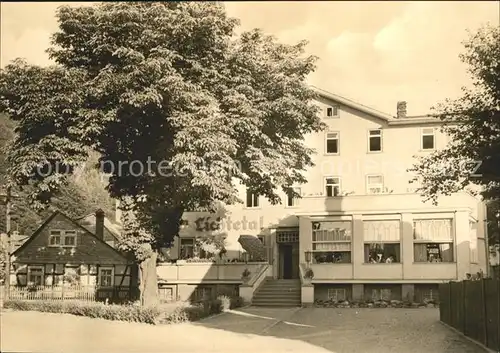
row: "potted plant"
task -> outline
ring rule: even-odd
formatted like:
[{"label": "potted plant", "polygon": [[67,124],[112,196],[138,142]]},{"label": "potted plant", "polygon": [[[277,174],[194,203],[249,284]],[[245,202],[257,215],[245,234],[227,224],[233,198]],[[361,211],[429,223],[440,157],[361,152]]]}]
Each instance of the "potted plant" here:
[{"label": "potted plant", "polygon": [[244,283],[248,282],[250,278],[251,272],[247,269],[249,268],[245,268],[245,270],[243,272],[241,277]]},{"label": "potted plant", "polygon": [[304,277],[303,275],[304,281],[304,283],[310,284],[312,279],[313,279],[314,275],[314,273],[312,269],[308,268],[305,272]]}]

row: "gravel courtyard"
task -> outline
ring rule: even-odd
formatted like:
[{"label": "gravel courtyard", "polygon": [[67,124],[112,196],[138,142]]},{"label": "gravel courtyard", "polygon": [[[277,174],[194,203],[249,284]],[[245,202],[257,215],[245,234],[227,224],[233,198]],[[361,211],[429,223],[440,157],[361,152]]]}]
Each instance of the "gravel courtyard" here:
[{"label": "gravel courtyard", "polygon": [[485,351],[439,323],[439,309],[343,309],[323,308],[287,309],[247,308],[234,313],[226,313],[220,316],[207,319],[201,324],[206,327],[228,330],[234,332],[263,335],[295,340],[309,343],[315,346],[324,348],[331,352],[342,353],[478,353]]},{"label": "gravel courtyard", "polygon": [[254,352],[363,353],[479,353],[484,351],[438,323],[438,309],[364,309],[296,308],[284,309],[248,308],[215,316],[193,324],[155,326],[134,323],[116,322],[67,315],[30,312],[2,312],[1,323],[1,351],[69,353],[128,352],[152,353],[157,352],[236,352],[241,353]]}]

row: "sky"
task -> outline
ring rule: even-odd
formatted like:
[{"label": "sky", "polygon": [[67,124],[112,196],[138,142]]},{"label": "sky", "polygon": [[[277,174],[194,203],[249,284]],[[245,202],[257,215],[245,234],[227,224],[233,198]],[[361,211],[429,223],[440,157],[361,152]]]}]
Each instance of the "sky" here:
[{"label": "sky", "polygon": [[[465,66],[458,57],[463,51],[462,41],[467,38],[467,29],[474,31],[480,26],[488,22],[496,25],[500,23],[500,5],[497,1],[452,2],[428,1],[424,2],[382,1],[326,1],[322,2],[308,1],[269,1],[249,2],[226,2],[225,6],[229,16],[241,19],[241,30],[249,30],[256,27],[286,43],[293,44],[304,39],[308,41],[307,53],[318,56],[317,70],[308,78],[310,84],[390,114],[395,115],[397,101],[408,101],[408,115],[428,114],[432,106],[448,98],[458,98],[461,93],[461,87],[471,85]],[[23,57],[30,63],[44,66],[51,64],[45,51],[49,45],[50,35],[57,30],[55,11],[58,6],[65,4],[80,6],[86,3],[40,2],[1,3],[1,52],[0,63],[2,67],[15,57]]]}]

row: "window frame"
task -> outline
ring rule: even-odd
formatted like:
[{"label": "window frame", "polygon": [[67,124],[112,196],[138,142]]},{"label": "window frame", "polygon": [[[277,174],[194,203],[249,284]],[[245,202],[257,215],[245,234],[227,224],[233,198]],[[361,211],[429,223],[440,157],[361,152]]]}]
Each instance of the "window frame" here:
[{"label": "window frame", "polygon": [[[259,195],[247,189],[246,191],[245,208],[250,209],[258,209],[260,208]],[[253,195],[252,196],[251,200],[252,200],[250,207],[248,204],[249,196],[249,194]]]},{"label": "window frame", "polygon": [[[322,220],[320,221],[313,221],[311,224],[312,231],[311,232],[311,239],[312,255],[313,255],[311,260],[313,264],[325,264],[329,265],[334,264],[352,264],[353,246],[352,226],[353,227],[352,221],[346,220]],[[350,228],[334,228],[337,229],[346,229],[349,233],[349,241],[344,240],[340,240],[322,241],[314,240],[315,236],[315,231],[324,229],[319,228],[314,230],[314,223],[348,223]],[[349,253],[349,261],[345,262],[315,262],[315,253]],[[349,244],[349,250],[319,250],[314,249],[316,244]]]},{"label": "window frame", "polygon": [[[340,155],[340,132],[338,131],[326,131],[325,134],[325,144],[324,151],[325,155],[334,156],[336,156]],[[336,140],[337,142],[337,151],[335,152],[328,152],[328,141],[331,140]],[[335,137],[329,137],[329,134],[335,134]]]},{"label": "window frame", "polygon": [[[114,277],[115,275],[114,266],[100,266],[98,270],[98,286],[101,287],[107,288],[115,286],[114,285]],[[106,286],[102,284],[102,273],[103,271],[107,271],[110,270],[111,272],[111,277],[110,275],[111,283],[112,284]]]},{"label": "window frame", "polygon": [[[379,153],[383,152],[383,134],[382,129],[378,128],[380,129],[369,129],[368,131],[367,140],[368,138],[367,147],[367,152],[370,153]],[[371,139],[373,138],[379,138],[380,140],[380,150],[371,150]],[[373,135],[370,133],[378,131],[380,133],[377,135]]]},{"label": "window frame", "polygon": [[[421,151],[434,151],[436,148],[436,129],[433,127],[422,127],[420,131],[420,147]],[[433,147],[431,148],[424,148],[424,137],[427,136],[432,136],[433,138]],[[425,130],[429,130],[432,129],[432,134],[430,133],[426,133]]]},{"label": "window frame", "polygon": [[[325,196],[328,197],[340,197],[342,193],[342,180],[340,176],[325,176],[324,179],[324,188]],[[328,184],[328,179],[338,179],[338,183],[330,184]],[[328,196],[328,190],[327,188],[329,185],[333,187],[332,190],[332,196]],[[334,189],[335,191],[335,186],[338,186],[338,193],[339,194],[335,195]]]},{"label": "window frame", "polygon": [[[414,219],[412,223],[413,253],[413,263],[418,264],[449,264],[456,263],[455,234],[455,226],[453,218],[422,218],[420,219]],[[450,222],[450,240],[438,239],[439,240],[427,239],[415,239],[416,228],[415,226],[416,222],[423,221],[443,221],[446,220]],[[441,245],[448,244],[452,253],[452,261],[441,261],[429,261],[428,245],[433,244]],[[416,261],[415,254],[415,246],[424,244],[426,245],[427,261]]]},{"label": "window frame", "polygon": [[[195,257],[195,253],[196,239],[195,237],[179,237],[179,250],[178,259],[181,260],[185,260],[190,259]],[[183,247],[191,248],[192,257],[184,256],[183,255]],[[192,241],[192,245],[187,244],[183,244],[183,241]]]},{"label": "window frame", "polygon": [[[286,196],[286,208],[296,208],[300,206],[300,198],[294,197],[289,193]],[[293,191],[300,195],[302,195],[302,191],[301,187],[292,187]],[[290,206],[290,201],[292,201],[291,204]]]},{"label": "window frame", "polygon": [[[27,277],[26,282],[27,286],[33,287],[44,286],[45,284],[45,266],[37,265],[28,265],[27,272]],[[30,284],[33,283],[31,280],[32,273],[34,269],[39,270],[41,270],[41,274],[38,276],[41,276],[41,284],[37,285],[38,284]]]},{"label": "window frame", "polygon": [[[366,177],[365,182],[366,194],[370,195],[374,195],[383,194],[385,190],[385,179],[383,174],[367,174]],[[376,188],[376,184],[369,184],[368,180],[369,182],[370,177],[381,177],[383,183],[379,184],[380,192],[370,192],[370,189]]]},{"label": "window frame", "polygon": [[[377,265],[378,264],[402,264],[402,236],[403,238],[401,223],[400,219],[368,219],[363,221],[363,244],[364,260],[363,264]],[[398,222],[398,234],[399,240],[382,240],[378,241],[372,240],[366,240],[366,235],[365,222]],[[370,256],[366,257],[366,246],[371,244],[390,245],[398,245],[398,253],[395,254],[397,261],[389,262],[370,262]]]},{"label": "window frame", "polygon": [[[346,301],[347,299],[347,292],[346,288],[328,288],[327,293],[327,297],[329,301],[330,301],[334,300],[333,296],[334,297],[336,298],[336,302]],[[338,299],[338,292],[343,293],[342,298],[344,299]],[[335,293],[335,296],[330,294],[333,292]]]},{"label": "window frame", "polygon": [[[79,231],[75,230],[52,229],[49,230],[48,247],[54,247],[73,248],[77,246],[78,244],[78,232]],[[74,244],[70,245],[66,245],[66,238],[73,238],[74,240]],[[59,243],[57,244],[52,244],[52,239],[54,239],[58,237],[59,239]],[[55,232],[60,233],[57,235],[52,233],[57,233]],[[66,235],[68,234],[66,233],[72,233],[70,234]]]},{"label": "window frame", "polygon": [[[332,104],[334,105],[329,105],[325,108],[324,113],[325,118],[329,119],[333,119],[341,117],[340,116],[340,105],[336,104]],[[329,110],[330,108],[332,112],[332,115],[328,115]],[[334,112],[337,114],[333,114]]]}]

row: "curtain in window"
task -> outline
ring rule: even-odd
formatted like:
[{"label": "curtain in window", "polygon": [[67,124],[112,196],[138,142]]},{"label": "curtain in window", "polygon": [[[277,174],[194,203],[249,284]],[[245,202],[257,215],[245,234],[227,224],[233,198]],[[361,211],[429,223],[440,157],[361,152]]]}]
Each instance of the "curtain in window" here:
[{"label": "curtain in window", "polygon": [[452,244],[441,244],[439,245],[441,256],[441,260],[444,262],[453,262],[453,253]]},{"label": "curtain in window", "polygon": [[397,219],[392,221],[364,221],[364,238],[365,242],[373,242],[396,241],[400,241],[400,223]]},{"label": "curtain in window", "polygon": [[313,243],[313,250],[328,251],[350,251],[351,249],[351,243]]},{"label": "curtain in window", "polygon": [[433,220],[418,220],[414,222],[414,239],[417,240],[446,241],[452,241],[451,223],[451,219],[435,219]]},{"label": "curtain in window", "polygon": [[415,244],[414,247],[414,262],[426,262],[428,261],[427,256],[427,244]]}]

